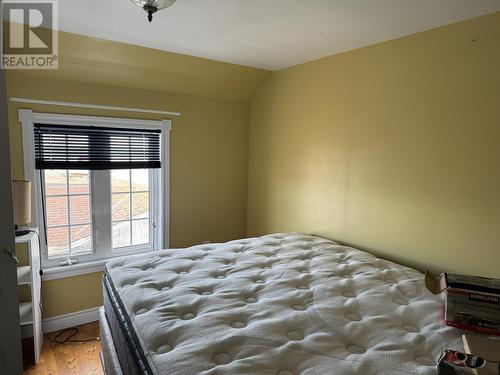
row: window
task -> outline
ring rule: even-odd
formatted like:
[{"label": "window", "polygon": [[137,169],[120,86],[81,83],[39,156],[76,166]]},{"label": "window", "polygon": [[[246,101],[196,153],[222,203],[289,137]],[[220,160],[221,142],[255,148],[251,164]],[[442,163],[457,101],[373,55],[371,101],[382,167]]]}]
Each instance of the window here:
[{"label": "window", "polygon": [[90,176],[89,171],[44,170],[45,190],[45,199],[47,246],[48,257],[92,252],[93,247],[92,230]]},{"label": "window", "polygon": [[[42,170],[43,196],[42,203],[45,213],[47,251],[46,264],[52,266],[68,264],[68,258],[73,263],[89,260],[101,259],[129,253],[146,252],[160,247],[155,241],[159,211],[152,202],[159,202],[158,189],[153,186],[155,181],[159,181],[159,169],[121,169],[119,170],[91,171],[81,170]],[[100,204],[100,208],[92,209]]]},{"label": "window", "polygon": [[[19,113],[23,126],[23,142],[25,157],[25,176],[33,182],[33,218],[32,225],[39,228],[42,246],[42,267],[48,271],[45,275],[65,275],[84,273],[86,269],[95,269],[104,263],[107,258],[152,251],[168,246],[168,226],[166,210],[168,206],[168,159],[170,121],[135,120],[63,115],[34,114],[30,111],[23,110]],[[79,267],[71,267],[69,271],[62,271],[61,266],[75,264]],[[22,112],[28,112],[32,115],[21,119]]]},{"label": "window", "polygon": [[111,175],[112,207],[112,239],[113,249],[147,244],[150,240],[150,200],[149,177],[148,170],[142,169],[135,170],[112,170]]}]

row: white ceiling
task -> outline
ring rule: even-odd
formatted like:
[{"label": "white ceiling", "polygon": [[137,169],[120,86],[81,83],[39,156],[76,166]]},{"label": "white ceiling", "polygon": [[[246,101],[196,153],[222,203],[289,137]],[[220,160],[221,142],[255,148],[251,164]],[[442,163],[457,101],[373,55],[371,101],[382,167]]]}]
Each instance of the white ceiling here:
[{"label": "white ceiling", "polygon": [[171,7],[156,13],[151,24],[147,22],[146,13],[128,0],[59,0],[59,28],[64,31],[163,50],[266,69],[276,70],[337,53],[353,49],[500,10],[500,0],[179,0]]}]

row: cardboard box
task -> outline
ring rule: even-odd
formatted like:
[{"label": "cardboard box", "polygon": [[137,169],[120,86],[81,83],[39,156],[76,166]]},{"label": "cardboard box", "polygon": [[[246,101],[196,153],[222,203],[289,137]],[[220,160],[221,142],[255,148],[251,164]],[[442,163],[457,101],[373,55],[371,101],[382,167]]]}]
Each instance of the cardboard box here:
[{"label": "cardboard box", "polygon": [[480,277],[449,274],[445,273],[438,276],[433,276],[430,272],[426,272],[425,277],[425,283],[428,290],[435,294],[446,291],[445,302],[444,321],[446,325],[469,330],[495,335],[500,335],[500,280]]}]

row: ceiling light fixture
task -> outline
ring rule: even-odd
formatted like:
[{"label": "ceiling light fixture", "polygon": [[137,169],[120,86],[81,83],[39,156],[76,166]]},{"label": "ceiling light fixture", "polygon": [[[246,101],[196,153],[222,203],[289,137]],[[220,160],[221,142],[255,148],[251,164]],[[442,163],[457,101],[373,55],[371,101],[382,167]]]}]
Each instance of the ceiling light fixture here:
[{"label": "ceiling light fixture", "polygon": [[131,0],[133,3],[142,8],[148,13],[148,18],[149,22],[151,22],[153,18],[153,14],[159,10],[161,10],[169,7],[174,4],[176,0]]}]

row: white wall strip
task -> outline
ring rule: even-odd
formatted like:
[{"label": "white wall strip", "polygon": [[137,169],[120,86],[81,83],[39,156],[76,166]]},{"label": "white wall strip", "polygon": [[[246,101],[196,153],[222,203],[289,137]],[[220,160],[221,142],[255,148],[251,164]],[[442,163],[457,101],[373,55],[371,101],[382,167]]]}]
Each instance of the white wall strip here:
[{"label": "white wall strip", "polygon": [[112,106],[93,104],[80,103],[72,102],[56,101],[24,98],[10,97],[8,102],[23,103],[36,104],[40,104],[58,106],[74,107],[109,110],[118,111],[136,112],[145,113],[160,114],[174,116],[180,116],[181,112],[177,112],[154,110],[128,107]]},{"label": "white wall strip", "polygon": [[[43,319],[43,333],[49,333],[65,329],[92,322],[99,320],[99,311],[100,307],[96,307],[79,311]],[[30,324],[22,326],[22,338],[33,337],[33,332],[32,325]]]},{"label": "white wall strip", "polygon": [[99,320],[99,307],[92,308],[75,312],[44,319],[43,322],[43,332],[46,333],[54,332],[60,330],[80,325],[85,324]]}]

